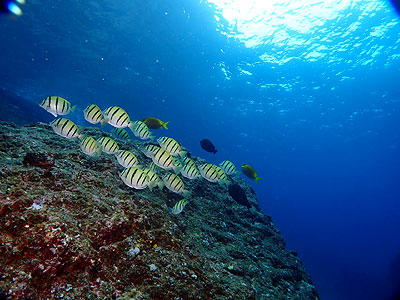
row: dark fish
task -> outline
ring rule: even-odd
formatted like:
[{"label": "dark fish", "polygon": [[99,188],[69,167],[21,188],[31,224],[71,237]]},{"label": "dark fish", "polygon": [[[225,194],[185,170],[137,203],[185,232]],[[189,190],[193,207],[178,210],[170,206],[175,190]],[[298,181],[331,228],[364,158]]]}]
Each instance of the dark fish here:
[{"label": "dark fish", "polygon": [[216,151],[215,147],[211,141],[207,139],[204,139],[200,141],[201,146],[205,151],[216,154],[217,150]]},{"label": "dark fish", "polygon": [[19,8],[19,4],[24,4],[25,2],[25,0],[18,0],[14,1],[10,0],[0,0],[0,13],[10,13],[18,16],[22,15],[22,11],[20,7]]}]

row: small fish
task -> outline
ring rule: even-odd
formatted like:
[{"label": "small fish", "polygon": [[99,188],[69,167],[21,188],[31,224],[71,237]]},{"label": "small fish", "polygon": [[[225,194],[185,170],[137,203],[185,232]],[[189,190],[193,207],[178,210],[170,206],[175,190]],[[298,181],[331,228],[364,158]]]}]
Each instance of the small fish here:
[{"label": "small fish", "polygon": [[66,115],[76,110],[76,105],[72,106],[70,102],[65,99],[61,97],[55,96],[50,96],[46,98],[38,105],[43,108],[48,112],[51,113],[55,118],[59,115]]},{"label": "small fish", "polygon": [[215,147],[211,141],[207,139],[204,139],[200,141],[200,144],[202,148],[206,151],[211,153],[216,154],[217,150],[216,151]]},{"label": "small fish", "polygon": [[17,5],[20,4],[25,4],[25,0],[14,0],[16,1],[10,0],[1,0],[0,3],[0,13],[4,13],[6,14],[11,13],[17,16],[21,16],[22,14],[22,9]]},{"label": "small fish", "polygon": [[153,162],[158,166],[166,170],[174,169],[175,173],[179,173],[180,169],[179,166],[176,166],[173,159],[172,155],[166,150],[162,148],[159,148],[154,154],[152,158]]},{"label": "small fish", "polygon": [[121,108],[117,106],[112,106],[103,111],[104,119],[100,122],[102,126],[105,126],[107,123],[114,127],[119,128],[124,128],[132,125],[130,121],[130,117],[129,116],[124,109]]},{"label": "small fish", "polygon": [[108,137],[101,137],[97,142],[100,146],[103,152],[107,153],[108,154],[114,154],[118,152],[119,151],[119,147],[117,143],[112,139]]},{"label": "small fish", "polygon": [[53,120],[50,124],[50,125],[53,129],[55,133],[66,138],[75,138],[77,137],[81,139],[83,136],[79,134],[79,129],[77,125],[75,123],[68,119],[64,118],[60,118]]},{"label": "small fish", "polygon": [[100,122],[102,120],[103,116],[103,115],[100,108],[96,105],[95,104],[91,104],[84,109],[83,114],[84,112],[84,117],[88,122],[92,124],[96,124]]},{"label": "small fish", "polygon": [[242,164],[242,170],[245,175],[249,178],[255,180],[256,182],[257,183],[259,179],[261,179],[262,178],[258,176],[256,172],[250,165],[246,164]]},{"label": "small fish", "polygon": [[125,129],[121,128],[115,128],[112,132],[113,135],[117,138],[122,140],[126,140],[130,137],[128,132]]},{"label": "small fish", "polygon": [[194,161],[189,158],[182,169],[180,171],[183,176],[190,179],[195,179],[201,177],[201,175],[197,167],[194,162]]},{"label": "small fish", "polygon": [[220,185],[224,185],[228,186],[229,184],[229,180],[227,175],[223,169],[221,167],[214,165],[214,166],[218,173],[218,182]]},{"label": "small fish", "polygon": [[214,165],[206,163],[206,164],[201,165],[199,168],[200,174],[201,172],[202,177],[211,182],[217,182],[218,180],[218,173]]},{"label": "small fish", "polygon": [[239,173],[238,172],[236,169],[235,165],[230,161],[229,160],[225,160],[218,165],[225,171],[227,175],[231,175]]},{"label": "small fish", "polygon": [[149,168],[145,168],[141,170],[146,173],[148,175],[150,183],[151,182],[155,182],[155,185],[158,185],[159,188],[162,189],[164,185],[164,183],[159,177],[156,172],[155,172]]},{"label": "small fish", "polygon": [[174,139],[169,137],[165,137],[165,136],[157,139],[157,141],[161,147],[168,151],[171,155],[175,156],[176,155],[184,156],[186,152],[187,151],[185,151],[181,149],[181,145]]},{"label": "small fish", "polygon": [[156,118],[150,117],[146,117],[148,118],[145,118],[141,121],[143,122],[149,127],[147,128],[154,129],[160,129],[163,127],[168,130],[167,126],[166,125],[170,122],[164,122]]},{"label": "small fish", "polygon": [[171,191],[176,193],[181,194],[186,197],[187,197],[190,195],[190,191],[184,189],[184,184],[181,178],[177,175],[173,173],[170,173],[163,177],[163,181],[166,187]]},{"label": "small fish", "polygon": [[99,154],[101,153],[101,149],[93,137],[87,137],[81,140],[81,150],[86,154],[91,156],[94,155]]},{"label": "small fish", "polygon": [[153,158],[154,155],[158,150],[159,149],[161,148],[153,144],[147,144],[143,150],[142,151],[145,156],[149,158]]},{"label": "small fish", "polygon": [[138,167],[138,160],[136,156],[132,153],[129,151],[123,150],[119,150],[119,151],[115,153],[115,156],[120,165],[125,168],[134,167]]},{"label": "small fish", "polygon": [[175,215],[179,214],[183,211],[184,207],[188,204],[188,201],[185,199],[183,199],[179,201],[170,209],[171,213],[173,213]]},{"label": "small fish", "polygon": [[143,189],[147,187],[148,187],[151,191],[155,183],[151,183],[147,174],[138,168],[134,167],[130,167],[121,172],[119,176],[126,185],[132,188],[139,189]]},{"label": "small fish", "polygon": [[149,130],[147,126],[144,122],[140,121],[136,121],[132,123],[131,122],[130,128],[136,137],[141,138],[139,139],[145,140],[149,139],[153,140],[154,138]]}]

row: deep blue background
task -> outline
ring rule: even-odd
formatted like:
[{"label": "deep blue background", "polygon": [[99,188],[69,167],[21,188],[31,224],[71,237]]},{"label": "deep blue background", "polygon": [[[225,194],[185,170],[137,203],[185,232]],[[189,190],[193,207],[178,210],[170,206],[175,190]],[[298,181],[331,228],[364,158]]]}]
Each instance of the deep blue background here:
[{"label": "deep blue background", "polygon": [[[238,166],[243,163],[251,164],[263,179],[256,185],[248,180],[257,193],[263,210],[271,216],[285,237],[289,249],[297,250],[324,300],[387,299],[399,285],[400,260],[399,157],[400,99],[399,80],[400,60],[397,56],[400,37],[400,26],[389,6],[368,14],[349,37],[331,36],[331,46],[347,44],[347,51],[328,53],[337,60],[333,62],[326,58],[306,59],[304,53],[307,49],[288,47],[284,44],[278,48],[267,43],[251,48],[232,36],[229,25],[214,5],[197,1],[119,1],[114,4],[107,1],[66,1],[57,0],[43,4],[38,1],[28,1],[24,8],[24,14],[20,19],[0,18],[0,85],[24,97],[34,105],[48,95],[60,95],[83,109],[93,102],[104,108],[113,105],[125,107],[133,120],[153,116],[169,122],[169,130],[158,132],[175,138],[195,154],[216,164],[228,158]],[[353,6],[328,23],[324,34],[309,33],[306,37],[324,45],[322,38],[334,29],[346,33],[349,25],[358,20],[362,2],[354,2]],[[265,62],[259,56],[266,53],[278,56],[286,55],[297,58],[284,63]],[[204,138],[212,140],[219,151],[215,156],[202,150],[198,142]],[[382,37],[374,37],[369,34],[372,28],[388,25]],[[79,113],[70,118],[82,125],[89,125]],[[376,56],[368,52],[376,45],[384,46]],[[362,64],[363,60],[373,60],[368,64]],[[219,14],[220,22],[213,17]]]}]

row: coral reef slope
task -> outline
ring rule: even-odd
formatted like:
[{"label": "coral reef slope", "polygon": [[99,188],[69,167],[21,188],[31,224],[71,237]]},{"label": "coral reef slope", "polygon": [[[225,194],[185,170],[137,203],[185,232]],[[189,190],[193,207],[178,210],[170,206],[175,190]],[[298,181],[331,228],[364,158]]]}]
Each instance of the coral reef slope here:
[{"label": "coral reef slope", "polygon": [[[22,127],[2,122],[0,128],[0,286],[2,296],[13,299],[230,299],[319,299],[318,293],[295,252],[286,250],[283,238],[268,216],[261,211],[254,191],[240,177],[231,178],[242,200],[244,191],[247,199],[244,204],[232,198],[227,187],[203,180],[184,179],[185,186],[192,191],[190,201],[181,214],[174,215],[168,210],[182,197],[165,189],[135,190],[125,185],[119,177],[121,168],[113,156],[105,154],[93,157],[81,153],[78,139],[70,140],[57,136],[47,124],[38,123]],[[120,148],[134,152],[143,165],[147,160],[139,151],[141,142],[131,141],[118,141]],[[83,134],[98,137],[106,134],[95,128],[82,128]],[[201,159],[193,158],[198,163]]]}]

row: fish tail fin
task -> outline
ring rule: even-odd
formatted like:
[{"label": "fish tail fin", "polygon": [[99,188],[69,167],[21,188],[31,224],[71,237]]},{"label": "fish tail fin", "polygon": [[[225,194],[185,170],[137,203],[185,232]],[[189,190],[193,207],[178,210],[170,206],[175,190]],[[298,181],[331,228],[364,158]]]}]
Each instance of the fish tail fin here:
[{"label": "fish tail fin", "polygon": [[77,109],[77,105],[73,105],[71,108],[71,112],[74,113],[75,113],[76,109]]},{"label": "fish tail fin", "polygon": [[102,150],[101,146],[99,146],[97,152],[96,150],[95,156],[101,156],[102,152]]},{"label": "fish tail fin", "polygon": [[131,121],[128,126],[128,127],[133,133],[134,129],[134,125]]},{"label": "fish tail fin", "polygon": [[187,151],[183,150],[179,152],[179,154],[181,157],[182,158],[186,156]]},{"label": "fish tail fin", "polygon": [[84,137],[85,138],[86,135],[82,134],[80,134],[77,136],[81,141]]},{"label": "fish tail fin", "polygon": [[107,118],[105,118],[101,120],[100,123],[103,128],[108,122],[110,120]]},{"label": "fish tail fin", "polygon": [[163,181],[159,181],[158,184],[159,189],[162,190],[164,186],[165,185]]},{"label": "fish tail fin", "polygon": [[186,201],[187,204],[188,202],[187,198],[191,197],[191,192],[188,190],[184,190],[183,195],[185,197]]},{"label": "fish tail fin", "polygon": [[169,122],[168,120],[168,122],[165,122],[161,125],[167,130],[168,130],[167,125]]},{"label": "fish tail fin", "polygon": [[153,142],[155,138],[155,136],[151,135],[149,137],[151,142],[152,141]]},{"label": "fish tail fin", "polygon": [[257,184],[258,182],[258,180],[262,179],[262,178],[258,176],[255,178],[256,182]]},{"label": "fish tail fin", "polygon": [[217,152],[216,148],[213,152],[213,154],[216,154]]},{"label": "fish tail fin", "polygon": [[182,168],[182,166],[175,166],[173,169],[176,175],[177,173],[177,176],[180,172]]},{"label": "fish tail fin", "polygon": [[151,192],[156,183],[153,181],[149,183],[148,186],[150,190]]}]

